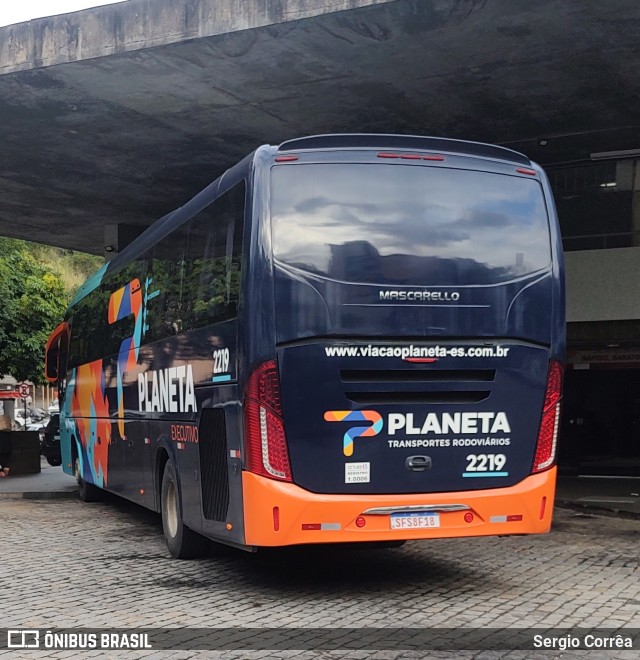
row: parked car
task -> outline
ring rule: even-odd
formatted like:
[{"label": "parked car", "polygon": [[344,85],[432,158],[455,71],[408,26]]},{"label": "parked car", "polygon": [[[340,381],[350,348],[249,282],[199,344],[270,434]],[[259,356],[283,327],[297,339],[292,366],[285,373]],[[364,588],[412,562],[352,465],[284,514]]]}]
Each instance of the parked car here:
[{"label": "parked car", "polygon": [[47,409],[50,414],[59,413],[59,403],[60,402],[56,401],[49,405]]},{"label": "parked car", "polygon": [[48,418],[43,420],[31,420],[27,425],[27,431],[35,431],[39,432],[43,430],[47,423],[48,423],[49,419]]},{"label": "parked car", "polygon": [[41,453],[46,459],[49,464],[53,466],[57,466],[61,465],[60,431],[60,416],[58,412],[51,415],[47,424],[43,428],[41,434]]},{"label": "parked car", "polygon": [[35,408],[29,407],[28,412],[29,416],[31,417],[33,421],[48,421],[49,416],[50,416],[48,412],[40,408]]},{"label": "parked car", "polygon": [[25,427],[25,423],[28,427],[32,422],[32,421],[27,408],[27,412],[23,407],[16,407],[14,411],[14,421],[17,427],[21,428]]},{"label": "parked car", "polygon": [[27,431],[39,431],[46,426],[49,420],[49,414],[45,411],[41,411],[41,409],[30,408],[26,411],[30,420],[27,424]]}]

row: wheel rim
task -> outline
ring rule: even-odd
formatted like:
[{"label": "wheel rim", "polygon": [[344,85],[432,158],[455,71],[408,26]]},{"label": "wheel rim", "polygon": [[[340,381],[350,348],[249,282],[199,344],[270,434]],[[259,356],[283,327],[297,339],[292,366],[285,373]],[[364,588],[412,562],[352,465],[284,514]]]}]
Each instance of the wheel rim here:
[{"label": "wheel rim", "polygon": [[78,485],[80,486],[82,483],[82,479],[80,474],[80,470],[79,459],[76,457],[74,465],[74,474]]},{"label": "wheel rim", "polygon": [[167,530],[171,538],[175,538],[178,530],[178,524],[177,495],[175,486],[173,482],[169,480],[166,496],[166,514]]}]

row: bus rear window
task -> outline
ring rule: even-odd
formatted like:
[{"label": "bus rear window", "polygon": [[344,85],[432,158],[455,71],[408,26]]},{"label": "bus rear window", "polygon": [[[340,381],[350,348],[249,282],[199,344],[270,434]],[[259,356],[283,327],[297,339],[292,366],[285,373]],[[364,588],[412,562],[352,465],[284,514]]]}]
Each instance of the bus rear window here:
[{"label": "bus rear window", "polygon": [[494,284],[507,281],[548,267],[551,260],[548,220],[541,186],[536,180],[479,171],[393,164],[336,164],[281,166],[272,168],[271,204],[274,255],[277,262],[318,276],[346,282],[403,285],[435,285]]}]

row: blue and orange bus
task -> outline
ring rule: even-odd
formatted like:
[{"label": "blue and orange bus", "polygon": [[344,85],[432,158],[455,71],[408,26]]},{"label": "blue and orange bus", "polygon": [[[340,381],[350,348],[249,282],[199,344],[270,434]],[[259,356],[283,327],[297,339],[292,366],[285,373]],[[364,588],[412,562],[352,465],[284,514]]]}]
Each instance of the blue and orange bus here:
[{"label": "blue and orange bus", "polygon": [[556,474],[555,461],[565,344],[563,270],[558,222],[548,182],[541,168],[519,153],[497,146],[438,138],[385,135],[324,135],[291,140],[278,146],[261,146],[177,210],[160,219],[83,285],[47,346],[46,373],[59,387],[63,468],[77,478],[82,499],[95,499],[103,488],[161,513],[168,547],[176,558],[199,553],[204,537],[249,550],[265,546],[345,542],[401,542],[412,539],[541,533],[550,529]]}]

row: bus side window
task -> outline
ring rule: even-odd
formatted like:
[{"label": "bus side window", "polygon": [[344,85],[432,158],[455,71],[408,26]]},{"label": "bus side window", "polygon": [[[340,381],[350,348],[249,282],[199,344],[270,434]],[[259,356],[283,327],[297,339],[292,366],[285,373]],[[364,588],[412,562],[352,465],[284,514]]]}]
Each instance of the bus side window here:
[{"label": "bus side window", "polygon": [[241,182],[216,200],[190,221],[189,239],[187,257],[187,290],[192,302],[188,319],[188,329],[194,329],[236,317],[240,283],[242,233],[243,229],[245,194],[245,183]]},{"label": "bus side window", "polygon": [[188,232],[188,226],[186,223],[157,243],[153,250],[151,263],[152,289],[159,291],[159,295],[149,303],[147,322],[149,326],[149,341],[159,340],[179,333],[184,330],[184,318],[188,313],[190,301],[185,291],[186,256]]},{"label": "bus side window", "polygon": [[133,313],[110,325],[108,320],[109,301],[113,292],[128,284],[135,278],[144,281],[146,270],[145,262],[134,260],[113,276],[104,281],[97,290],[78,302],[73,309],[69,322],[71,333],[68,350],[68,369],[100,359],[118,354],[123,340],[133,335],[135,320]]},{"label": "bus side window", "polygon": [[148,303],[146,322],[150,328],[143,341],[151,342],[231,318],[236,317],[240,283],[240,263],[244,214],[245,186],[244,181],[214,201],[203,210],[156,244],[151,252],[141,258],[147,262],[152,282],[151,289],[160,293]]},{"label": "bus side window", "polygon": [[70,338],[69,342],[67,364],[69,369],[76,367],[84,361],[81,359],[83,351],[79,337],[80,333],[79,329],[79,325],[76,320],[77,312],[69,319],[70,329]]},{"label": "bus side window", "polygon": [[105,348],[108,302],[107,292],[97,291],[78,302],[70,319],[71,335],[69,346],[68,365],[70,369],[100,358],[106,354]]}]

